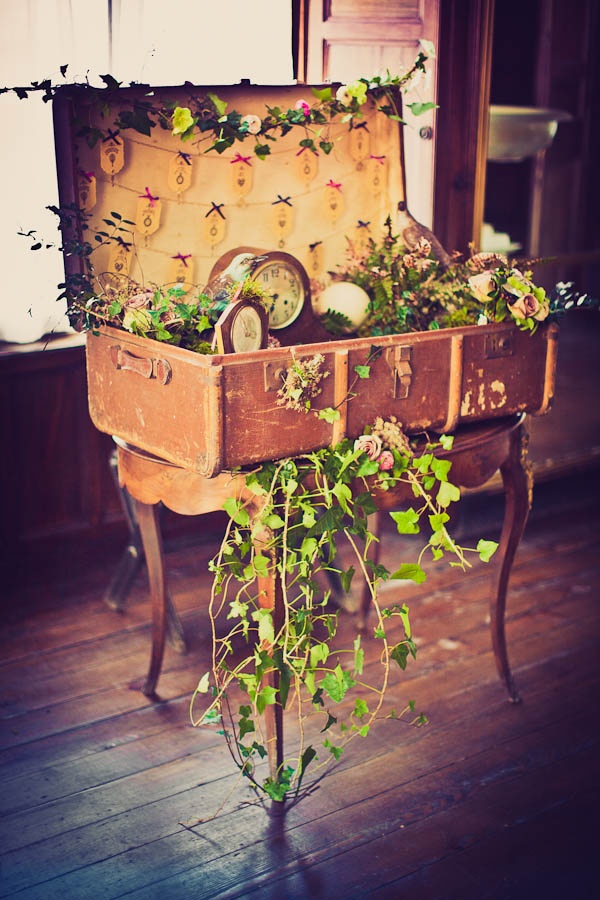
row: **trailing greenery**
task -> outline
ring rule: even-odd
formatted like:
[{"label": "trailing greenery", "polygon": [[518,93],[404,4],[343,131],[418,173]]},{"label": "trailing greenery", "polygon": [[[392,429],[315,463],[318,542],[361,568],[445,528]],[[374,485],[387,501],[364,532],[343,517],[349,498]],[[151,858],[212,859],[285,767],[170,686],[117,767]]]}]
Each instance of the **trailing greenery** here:
[{"label": "trailing greenery", "polygon": [[[437,444],[411,445],[396,421],[377,419],[362,437],[294,458],[264,463],[245,477],[247,491],[240,500],[230,499],[225,506],[230,518],[222,544],[210,566],[214,579],[209,609],[213,635],[213,669],[201,677],[191,703],[194,724],[220,723],[230,751],[240,771],[256,789],[276,801],[299,796],[308,767],[314,772],[339,758],[347,744],[357,737],[366,738],[378,718],[406,719],[417,726],[427,721],[410,700],[401,712],[382,710],[393,668],[404,669],[417,652],[405,603],[382,607],[377,596],[377,584],[390,579],[425,580],[424,558],[441,559],[447,556],[454,567],[468,568],[470,553],[487,562],[498,545],[482,539],[475,548],[463,548],[450,536],[448,509],[461,493],[449,479],[451,462],[442,455],[451,449],[453,438],[445,435]],[[394,573],[369,558],[376,537],[368,528],[368,515],[376,510],[377,493],[401,490],[409,499],[408,509],[390,514],[400,534],[426,532],[423,546],[415,561],[402,563]],[[379,644],[378,666],[365,669],[363,636],[358,632],[350,646],[340,646],[337,637],[339,610],[331,606],[331,590],[324,575],[348,593],[355,580],[365,579],[370,595],[372,638]],[[287,753],[276,773],[261,774],[261,763],[269,756],[262,718],[267,708],[277,705],[296,720],[297,747]],[[281,602],[275,609],[264,608],[264,580],[274,575],[280,584]],[[341,567],[340,539],[345,538],[354,562]],[[309,718],[319,724],[309,727]]]}]

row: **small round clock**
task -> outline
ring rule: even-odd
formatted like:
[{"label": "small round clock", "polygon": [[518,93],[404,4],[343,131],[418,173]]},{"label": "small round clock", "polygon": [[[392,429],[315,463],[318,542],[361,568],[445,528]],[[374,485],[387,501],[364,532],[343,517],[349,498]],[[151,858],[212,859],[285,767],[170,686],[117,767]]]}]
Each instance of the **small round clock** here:
[{"label": "small round clock", "polygon": [[268,339],[268,314],[262,304],[249,300],[237,300],[228,305],[215,325],[215,339],[217,352],[221,354],[245,352],[250,352],[266,348]]},{"label": "small round clock", "polygon": [[302,264],[292,255],[282,251],[271,251],[261,254],[260,260],[252,271],[252,278],[272,297],[269,309],[269,328],[274,331],[285,329],[298,319],[306,305],[310,303],[310,285],[308,276]]}]

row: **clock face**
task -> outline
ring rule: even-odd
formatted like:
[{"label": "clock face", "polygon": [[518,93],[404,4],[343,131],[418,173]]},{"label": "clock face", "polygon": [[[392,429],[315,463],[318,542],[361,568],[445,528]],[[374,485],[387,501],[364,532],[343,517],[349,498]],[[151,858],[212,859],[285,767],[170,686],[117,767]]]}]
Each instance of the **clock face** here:
[{"label": "clock face", "polygon": [[308,279],[303,268],[295,258],[288,254],[277,251],[267,254],[267,260],[255,268],[252,277],[271,295],[271,303],[269,307],[269,329],[276,330],[285,328],[298,318],[308,298]]},{"label": "clock face", "polygon": [[266,347],[268,338],[268,314],[264,306],[249,299],[242,299],[228,304],[215,324],[215,333],[214,346],[218,353],[252,352]]},{"label": "clock face", "polygon": [[260,349],[262,345],[263,333],[263,326],[261,318],[257,308],[251,305],[240,305],[239,309],[234,315],[231,325],[231,344],[234,352],[250,352]]}]

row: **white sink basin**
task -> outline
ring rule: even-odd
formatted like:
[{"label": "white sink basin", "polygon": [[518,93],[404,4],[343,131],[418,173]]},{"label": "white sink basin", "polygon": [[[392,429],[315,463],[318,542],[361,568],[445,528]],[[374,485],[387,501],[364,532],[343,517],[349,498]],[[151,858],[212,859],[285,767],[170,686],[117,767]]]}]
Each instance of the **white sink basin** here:
[{"label": "white sink basin", "polygon": [[488,148],[487,158],[493,161],[518,162],[549,146],[555,136],[559,123],[572,119],[571,114],[560,110],[528,107],[489,105],[490,116]]}]

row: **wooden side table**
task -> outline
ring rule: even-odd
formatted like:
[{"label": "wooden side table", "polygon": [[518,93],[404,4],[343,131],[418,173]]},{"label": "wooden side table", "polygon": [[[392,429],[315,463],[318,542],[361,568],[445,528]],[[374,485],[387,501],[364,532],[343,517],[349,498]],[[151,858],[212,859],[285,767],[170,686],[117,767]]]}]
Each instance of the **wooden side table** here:
[{"label": "wooden side table", "polygon": [[[146,696],[154,697],[161,669],[168,625],[170,601],[166,581],[163,546],[158,517],[159,503],[182,515],[198,515],[219,510],[227,498],[234,497],[245,502],[251,516],[258,500],[246,488],[244,476],[224,473],[210,479],[156,457],[116,439],[119,483],[128,493],[139,529],[148,568],[152,608],[152,646],[149,670],[141,689]],[[527,436],[524,414],[459,428],[456,432],[452,449],[442,455],[452,461],[452,481],[457,485],[470,488],[483,485],[500,469],[505,495],[505,512],[499,548],[493,562],[494,579],[490,602],[492,646],[498,671],[512,703],[520,700],[508,660],[505,631],[506,595],[511,568],[527,519],[532,497],[532,480],[527,458]],[[274,772],[283,758],[283,734],[281,709],[277,704],[266,708],[271,720],[265,722],[270,748],[270,763]],[[282,602],[279,585],[275,577],[259,579],[260,604],[274,611],[275,625]],[[376,500],[380,510],[397,509],[408,499],[403,487],[379,494]],[[360,613],[363,623],[368,614],[369,593],[364,591]]]}]

